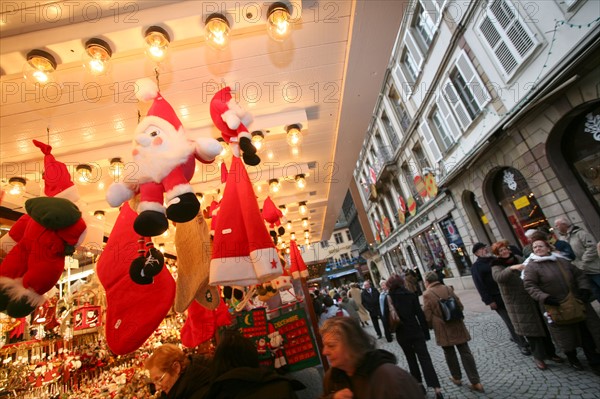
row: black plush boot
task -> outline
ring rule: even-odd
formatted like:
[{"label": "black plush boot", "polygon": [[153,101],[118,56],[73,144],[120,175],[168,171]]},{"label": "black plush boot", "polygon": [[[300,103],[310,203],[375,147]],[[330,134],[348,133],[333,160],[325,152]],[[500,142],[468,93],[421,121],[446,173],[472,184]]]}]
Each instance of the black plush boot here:
[{"label": "black plush boot", "polygon": [[160,212],[147,210],[140,213],[136,218],[134,222],[134,229],[136,233],[142,236],[149,237],[161,235],[163,233],[168,229],[168,221],[164,214]]},{"label": "black plush boot", "polygon": [[8,291],[4,289],[0,289],[0,312],[4,312],[6,309],[10,301],[10,297],[8,295]]},{"label": "black plush boot", "polygon": [[146,259],[143,255],[133,260],[130,266],[129,272],[131,280],[135,283],[141,285],[147,285],[153,283],[153,278],[150,276],[146,276],[143,269],[146,261]]},{"label": "black plush boot", "polygon": [[259,164],[261,160],[256,154],[257,150],[256,149],[249,138],[245,137],[241,137],[239,143],[240,148],[242,151],[242,156],[244,163],[251,166],[255,166]]},{"label": "black plush boot", "polygon": [[10,317],[17,318],[22,318],[32,313],[36,310],[36,307],[31,305],[28,301],[27,297],[23,296],[17,300],[9,301],[9,302],[6,308],[6,312]]},{"label": "black plush boot", "polygon": [[182,223],[187,222],[195,218],[200,209],[200,204],[195,194],[193,193],[185,193],[176,197],[169,201],[166,212],[167,218],[175,222]]},{"label": "black plush boot", "polygon": [[163,267],[164,263],[164,257],[162,253],[158,250],[152,246],[146,255],[143,268],[143,274],[149,277],[153,277],[159,274]]}]

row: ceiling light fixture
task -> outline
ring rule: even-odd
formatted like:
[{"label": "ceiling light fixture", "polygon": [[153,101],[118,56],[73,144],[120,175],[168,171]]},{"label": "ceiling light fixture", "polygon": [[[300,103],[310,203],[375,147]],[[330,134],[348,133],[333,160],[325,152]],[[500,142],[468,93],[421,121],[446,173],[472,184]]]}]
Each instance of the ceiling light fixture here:
[{"label": "ceiling light fixture", "polygon": [[299,202],[299,212],[302,216],[303,215],[307,214],[308,210],[306,203],[306,201],[301,201],[303,202]]},{"label": "ceiling light fixture", "polygon": [[26,184],[26,179],[21,177],[11,177],[9,180],[10,189],[9,194],[14,195],[18,195],[22,194],[25,190]]},{"label": "ceiling light fixture", "polygon": [[86,70],[94,76],[101,76],[107,74],[111,68],[110,59],[112,55],[112,51],[109,44],[104,40],[96,38],[91,38],[85,44],[85,50],[83,56],[83,65]]},{"label": "ceiling light fixture", "polygon": [[301,125],[299,124],[293,124],[286,127],[287,137],[286,137],[288,144],[292,147],[297,147],[301,144],[302,138],[301,129]]},{"label": "ceiling light fixture", "polygon": [[310,237],[310,233],[309,230],[304,230],[304,235],[305,239],[307,239]]},{"label": "ceiling light fixture", "polygon": [[146,46],[146,53],[148,57],[154,61],[159,62],[163,61],[166,58],[168,49],[170,42],[170,36],[166,30],[158,26],[151,26],[146,30],[144,35],[144,39]]},{"label": "ceiling light fixture", "polygon": [[269,182],[269,191],[273,194],[275,194],[279,192],[281,187],[278,179],[270,179]]},{"label": "ceiling light fixture", "polygon": [[284,216],[288,215],[287,214],[287,207],[284,205],[280,205],[279,208]]},{"label": "ceiling light fixture", "polygon": [[308,218],[303,218],[302,221],[302,226],[303,228],[307,228],[309,224],[308,222]]},{"label": "ceiling light fixture", "polygon": [[198,199],[201,205],[204,201],[204,197],[203,193],[197,192],[199,193],[195,193],[195,194]]},{"label": "ceiling light fixture", "polygon": [[304,190],[306,187],[306,182],[305,175],[303,174],[299,174],[295,176],[296,187],[300,190]]},{"label": "ceiling light fixture", "polygon": [[94,213],[94,217],[95,217],[100,220],[104,220],[105,216],[105,212],[102,210],[96,210]]},{"label": "ceiling light fixture", "polygon": [[290,235],[291,240],[295,240],[296,238],[295,232],[291,232]]},{"label": "ceiling light fixture", "polygon": [[222,137],[218,137],[217,140],[221,145],[222,146],[222,150],[220,154],[218,155],[224,158],[225,157],[230,153],[230,148],[229,146]]},{"label": "ceiling light fixture", "polygon": [[112,158],[110,162],[109,171],[110,176],[114,179],[115,183],[119,181],[122,175],[124,169],[124,165],[121,159],[122,158],[117,157],[116,158]]},{"label": "ceiling light fixture", "polygon": [[90,182],[92,169],[89,165],[85,164],[81,164],[76,167],[77,179],[77,181],[82,184],[86,184]]},{"label": "ceiling light fixture", "polygon": [[256,131],[252,132],[252,137],[251,139],[252,143],[258,152],[262,147],[262,146],[264,138],[264,134],[260,131]]},{"label": "ceiling light fixture", "polygon": [[166,244],[163,243],[159,244],[159,251],[162,253],[166,252],[165,251],[165,245]]},{"label": "ceiling light fixture", "polygon": [[275,2],[269,8],[267,14],[267,34],[274,40],[280,42],[288,38],[291,34],[292,28],[290,12],[287,6],[280,2]]},{"label": "ceiling light fixture", "polygon": [[52,73],[57,69],[57,63],[54,57],[49,53],[42,50],[34,49],[29,52],[26,57],[27,61],[24,66],[23,71],[23,78],[34,83],[42,84],[46,84],[54,80]]},{"label": "ceiling light fixture", "polygon": [[227,19],[224,15],[217,13],[213,13],[207,17],[205,24],[206,40],[210,46],[218,50],[223,50],[227,45],[229,41],[230,26]]},{"label": "ceiling light fixture", "polygon": [[290,221],[288,221],[286,225],[286,229],[289,230],[293,229],[292,228],[292,222]]}]

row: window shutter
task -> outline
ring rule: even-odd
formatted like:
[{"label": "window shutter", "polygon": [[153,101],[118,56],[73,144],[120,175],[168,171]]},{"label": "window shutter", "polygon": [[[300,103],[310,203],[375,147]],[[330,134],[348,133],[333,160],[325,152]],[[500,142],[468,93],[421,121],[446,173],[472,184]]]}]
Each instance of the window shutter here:
[{"label": "window shutter", "polygon": [[406,76],[403,72],[401,67],[398,62],[394,67],[393,71],[397,81],[401,97],[405,102],[412,94],[415,82],[407,80]]},{"label": "window shutter", "polygon": [[419,128],[422,134],[424,140],[427,145],[425,147],[429,149],[430,154],[433,159],[433,164],[437,163],[442,157],[442,155],[430,129],[426,121],[422,121],[424,122],[420,124]]},{"label": "window shutter", "polygon": [[[438,108],[441,114],[448,129],[455,141],[456,141],[462,136],[462,132],[455,120],[449,107],[444,96],[439,95],[437,101]],[[465,108],[464,112],[468,118],[468,115]],[[458,102],[462,105],[462,103],[459,98]]]},{"label": "window shutter", "polygon": [[488,104],[491,99],[490,95],[465,51],[462,51],[459,55],[456,62],[456,66],[458,70],[463,77],[468,87],[476,101],[479,109],[483,109]]},{"label": "window shutter", "polygon": [[[468,112],[451,80],[448,78],[445,82],[443,86],[444,91],[445,95],[457,118],[463,130],[466,130],[472,121]],[[438,100],[438,105],[443,102]],[[441,105],[439,110],[443,112]]]},{"label": "window shutter", "polygon": [[407,30],[405,37],[405,42],[408,49],[419,70],[420,71],[423,60],[423,56],[412,34],[411,30]]}]

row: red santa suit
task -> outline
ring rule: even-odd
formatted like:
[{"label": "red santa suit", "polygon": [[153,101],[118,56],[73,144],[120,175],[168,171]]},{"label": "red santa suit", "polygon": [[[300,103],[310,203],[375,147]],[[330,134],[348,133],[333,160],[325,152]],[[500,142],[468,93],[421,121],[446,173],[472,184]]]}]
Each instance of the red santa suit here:
[{"label": "red santa suit", "polygon": [[[44,294],[56,284],[64,269],[64,256],[73,253],[75,246],[83,240],[86,230],[86,225],[79,210],[73,203],[79,199],[77,191],[64,164],[56,161],[49,146],[34,140],[34,144],[44,151],[45,170],[44,175],[46,196],[55,198],[51,206],[43,208],[44,216],[36,217],[40,209],[38,205],[45,198],[36,198],[28,200],[25,205],[28,214],[34,215],[35,219],[28,215],[23,215],[13,226],[8,234],[16,243],[0,265],[0,310],[16,318],[23,317],[31,313],[46,301]],[[41,222],[64,218],[63,214],[54,214],[57,206],[69,212],[69,217],[77,221],[69,225],[55,229],[47,227],[49,223]]]}]

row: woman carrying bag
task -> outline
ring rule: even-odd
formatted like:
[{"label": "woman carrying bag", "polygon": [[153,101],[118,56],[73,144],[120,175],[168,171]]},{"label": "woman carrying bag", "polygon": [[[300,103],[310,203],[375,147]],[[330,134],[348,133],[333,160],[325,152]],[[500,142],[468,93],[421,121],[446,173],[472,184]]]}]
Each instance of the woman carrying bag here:
[{"label": "woman carrying bag", "polygon": [[[590,304],[591,296],[591,286],[585,275],[568,261],[553,254],[551,246],[542,235],[533,235],[532,242],[533,253],[528,259],[524,272],[524,287],[531,297],[539,303],[542,312],[546,313],[546,317],[549,329],[557,344],[565,353],[570,364],[575,370],[582,370],[583,366],[578,359],[576,353],[577,347],[581,346],[591,367],[596,374],[600,374],[600,354],[597,350],[600,346],[600,319]],[[582,310],[584,311],[583,317],[579,317]]]}]

